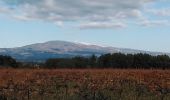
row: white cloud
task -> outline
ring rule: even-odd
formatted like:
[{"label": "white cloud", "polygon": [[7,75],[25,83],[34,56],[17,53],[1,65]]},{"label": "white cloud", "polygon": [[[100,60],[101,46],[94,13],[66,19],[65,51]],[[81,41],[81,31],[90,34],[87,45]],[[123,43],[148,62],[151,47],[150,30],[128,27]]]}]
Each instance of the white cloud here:
[{"label": "white cloud", "polygon": [[165,26],[169,24],[169,21],[167,20],[145,20],[141,22],[140,25],[147,27],[160,26]]},{"label": "white cloud", "polygon": [[18,20],[27,21],[32,20],[32,19],[24,15],[13,15],[12,17]]},{"label": "white cloud", "polygon": [[118,28],[122,28],[126,27],[126,24],[118,22],[117,23],[105,22],[90,22],[88,23],[84,23],[79,25],[79,28],[82,29],[102,29],[100,28],[108,29],[112,28],[113,29]]},{"label": "white cloud", "polygon": [[170,8],[164,8],[160,9],[151,9],[147,11],[149,12],[159,16],[170,16]]},{"label": "white cloud", "polygon": [[58,22],[53,23],[59,27],[63,27],[64,25],[65,24],[61,21],[56,21]]}]

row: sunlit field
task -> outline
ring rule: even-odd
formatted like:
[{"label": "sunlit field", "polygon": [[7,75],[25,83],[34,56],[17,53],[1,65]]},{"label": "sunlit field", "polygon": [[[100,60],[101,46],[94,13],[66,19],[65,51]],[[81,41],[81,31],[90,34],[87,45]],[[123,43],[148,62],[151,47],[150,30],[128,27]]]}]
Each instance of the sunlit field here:
[{"label": "sunlit field", "polygon": [[0,69],[0,100],[170,100],[170,70],[136,70],[130,69],[126,70],[114,69],[49,69]]}]

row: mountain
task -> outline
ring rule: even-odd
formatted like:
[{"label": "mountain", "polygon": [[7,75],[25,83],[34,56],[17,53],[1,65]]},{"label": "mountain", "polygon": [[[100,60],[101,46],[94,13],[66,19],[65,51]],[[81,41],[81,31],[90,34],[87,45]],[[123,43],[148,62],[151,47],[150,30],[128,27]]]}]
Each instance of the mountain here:
[{"label": "mountain", "polygon": [[[153,55],[161,55],[166,53],[156,52],[154,52],[138,50],[121,48],[111,47],[106,47],[95,45],[90,45],[79,43],[70,42],[64,41],[48,41],[50,42],[40,43],[34,44],[21,47],[13,48],[0,48],[0,55],[9,55],[16,59],[20,61],[43,61],[50,58],[62,58],[78,56],[83,56],[87,57],[93,54],[97,55],[98,56],[102,54],[111,53],[117,53],[119,52],[124,53],[128,53],[132,54],[137,53],[147,53]],[[170,55],[170,54],[167,53],[167,55]]]}]

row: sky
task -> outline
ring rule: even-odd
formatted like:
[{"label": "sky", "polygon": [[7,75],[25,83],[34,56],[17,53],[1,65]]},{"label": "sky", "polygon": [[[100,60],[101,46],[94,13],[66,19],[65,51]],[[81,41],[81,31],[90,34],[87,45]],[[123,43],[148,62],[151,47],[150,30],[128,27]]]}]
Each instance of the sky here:
[{"label": "sky", "polygon": [[42,43],[47,41],[58,40],[68,41],[72,42],[76,42],[100,45],[104,46],[108,46],[137,49],[151,51],[170,52],[170,0],[0,0],[0,48],[5,48],[18,47],[30,44],[37,43]]}]

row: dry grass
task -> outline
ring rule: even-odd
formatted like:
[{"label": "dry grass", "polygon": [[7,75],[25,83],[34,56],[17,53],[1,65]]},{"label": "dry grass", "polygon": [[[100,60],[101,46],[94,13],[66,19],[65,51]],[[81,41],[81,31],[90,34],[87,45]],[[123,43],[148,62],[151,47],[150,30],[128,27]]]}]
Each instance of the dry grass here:
[{"label": "dry grass", "polygon": [[170,70],[145,70],[127,69],[129,70],[123,69],[125,70],[119,69],[50,69],[52,70],[48,69],[0,69],[0,86],[6,85],[6,82],[10,81],[8,80],[12,80],[16,83],[21,83],[27,80],[36,80],[36,81],[49,79],[53,77],[61,77],[64,81],[69,80],[74,81],[80,83],[85,80],[87,75],[91,78],[91,80],[96,82],[97,83],[101,84],[118,79],[121,80],[127,79],[130,80],[134,80],[140,83],[151,85],[152,84],[158,84],[164,87],[170,87]]},{"label": "dry grass", "polygon": [[[82,86],[82,84],[86,83],[89,88],[93,91],[104,89],[114,89],[122,86],[120,85],[129,81],[135,82],[135,84],[147,86],[150,91],[157,94],[161,94],[163,90],[168,90],[167,94],[168,93],[170,92],[170,70],[138,70],[130,69],[126,70],[114,69],[50,69],[52,70],[46,69],[0,69],[0,89],[4,91],[8,91],[8,89],[16,87],[19,91],[23,89],[27,90],[30,88],[34,88],[35,90],[36,91],[32,90],[32,92],[36,92],[38,88],[39,89],[44,86],[44,88],[51,87],[57,81],[61,85],[65,84],[66,85],[68,83],[72,85],[73,83],[77,85],[73,87],[77,89],[70,89],[69,91],[75,92],[76,91]],[[5,93],[7,94],[7,96],[12,94]],[[6,88],[7,90],[3,90]],[[49,92],[47,88],[46,91],[48,91]]]}]

